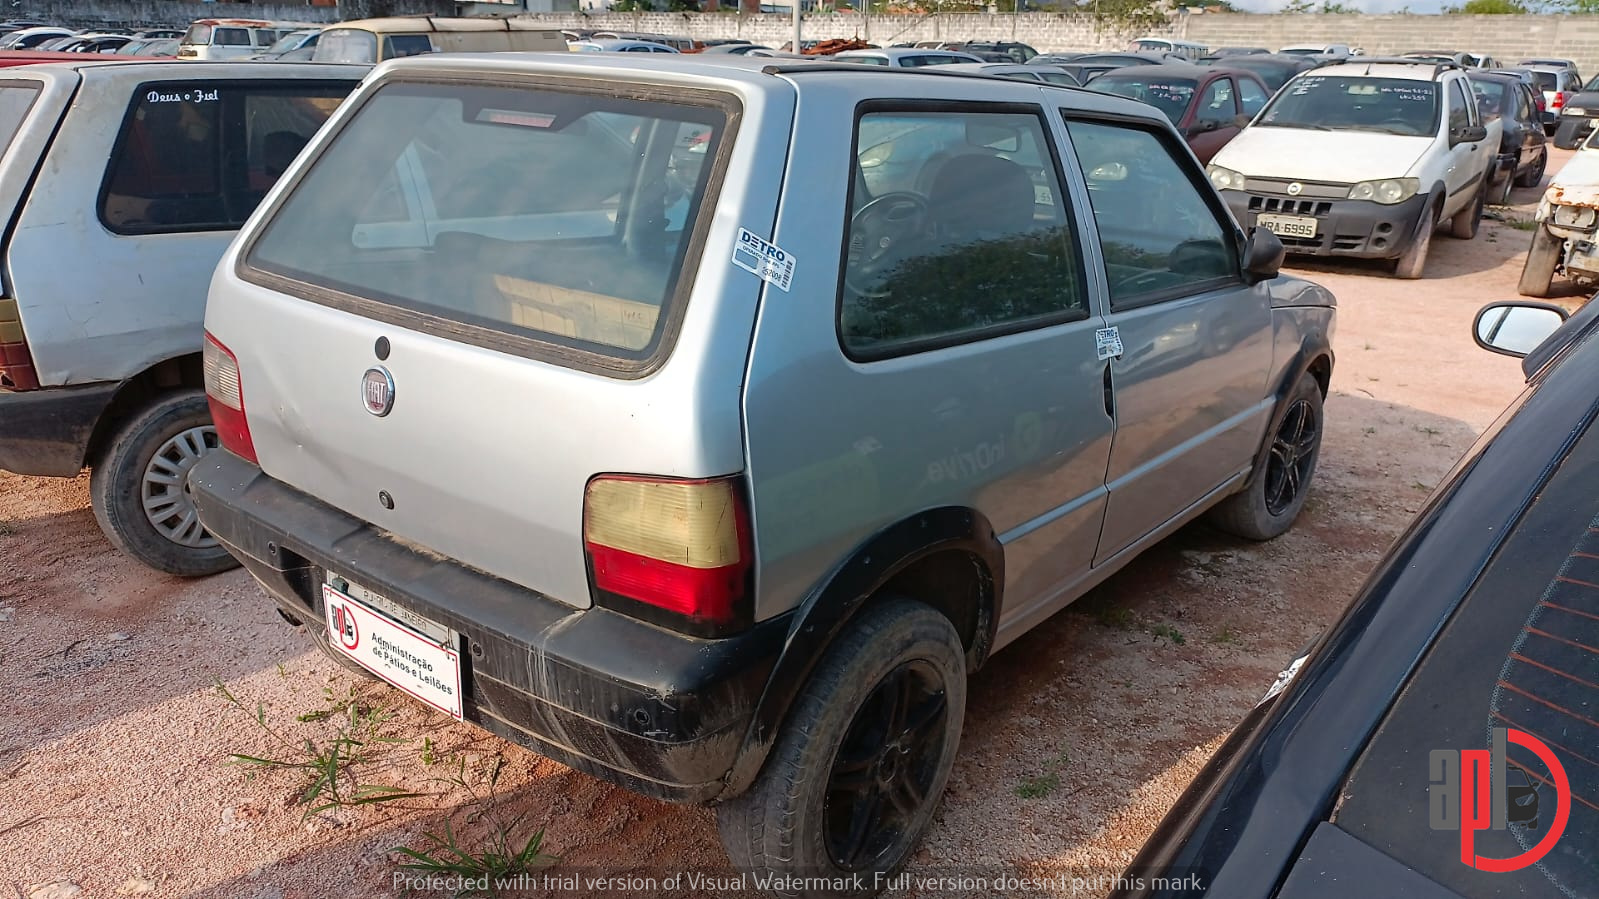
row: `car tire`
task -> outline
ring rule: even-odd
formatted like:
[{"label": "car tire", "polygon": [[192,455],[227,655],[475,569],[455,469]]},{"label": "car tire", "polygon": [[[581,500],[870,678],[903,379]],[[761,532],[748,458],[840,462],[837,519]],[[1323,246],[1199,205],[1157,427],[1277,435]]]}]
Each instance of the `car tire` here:
[{"label": "car tire", "polygon": [[196,388],[166,393],[126,423],[115,434],[91,467],[91,504],[103,532],[118,549],[149,567],[178,576],[195,577],[218,573],[238,566],[237,561],[200,526],[186,482],[188,470],[218,443],[204,393]]},{"label": "car tire", "polygon": [[1496,201],[1491,205],[1502,206],[1500,207],[1511,205],[1511,197],[1516,181],[1514,166],[1505,174],[1502,186],[1499,190]]},{"label": "car tire", "polygon": [[1450,235],[1456,239],[1469,240],[1476,236],[1485,206],[1486,190],[1485,184],[1468,205],[1453,216],[1450,222]]},{"label": "car tire", "polygon": [[1394,267],[1395,276],[1402,279],[1416,280],[1422,277],[1433,233],[1437,230],[1438,218],[1438,206],[1434,205],[1414,236],[1411,244],[1396,261]]},{"label": "car tire", "polygon": [[717,819],[722,841],[734,866],[757,876],[826,878],[832,888],[777,891],[780,896],[863,897],[875,895],[883,878],[891,875],[907,861],[933,818],[955,758],[962,727],[966,692],[966,663],[963,645],[947,617],[921,603],[893,596],[864,609],[825,654],[795,703],[759,776],[748,791],[718,806]]},{"label": "car tire", "polygon": [[1550,294],[1556,270],[1560,262],[1564,241],[1552,234],[1541,223],[1533,233],[1532,241],[1518,285],[1518,293],[1524,297],[1545,298]]},{"label": "car tire", "polygon": [[1209,520],[1218,529],[1242,538],[1259,541],[1270,540],[1286,532],[1304,506],[1315,471],[1324,425],[1323,413],[1324,403],[1319,383],[1307,371],[1299,380],[1278,408],[1268,432],[1268,441],[1244,489],[1223,501],[1210,511]]},{"label": "car tire", "polygon": [[1540,185],[1546,171],[1548,160],[1548,152],[1545,148],[1536,167],[1516,179],[1516,185],[1523,188],[1534,188]]}]

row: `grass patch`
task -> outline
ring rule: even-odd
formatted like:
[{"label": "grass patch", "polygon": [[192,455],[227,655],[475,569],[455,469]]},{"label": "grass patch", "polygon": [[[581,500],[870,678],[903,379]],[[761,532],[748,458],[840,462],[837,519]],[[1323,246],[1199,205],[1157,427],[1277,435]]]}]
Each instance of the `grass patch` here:
[{"label": "grass patch", "polygon": [[542,828],[527,834],[523,826],[525,811],[507,820],[503,815],[497,792],[497,784],[504,767],[504,757],[496,755],[484,782],[487,788],[484,793],[468,778],[465,758],[457,757],[457,772],[443,782],[466,790],[473,797],[463,806],[472,809],[463,821],[468,830],[482,824],[483,833],[475,839],[465,839],[446,817],[442,834],[429,831],[422,834],[423,845],[419,847],[395,846],[390,850],[408,860],[397,867],[403,870],[429,876],[456,877],[469,884],[454,895],[499,897],[508,880],[548,867],[560,860],[541,851],[545,832]]},{"label": "grass patch", "polygon": [[1507,218],[1504,223],[1516,230],[1527,232],[1531,232],[1535,230],[1539,227],[1539,223],[1533,220],[1511,219]]},{"label": "grass patch", "polygon": [[1138,622],[1135,614],[1127,607],[1110,605],[1105,607],[1095,610],[1094,615],[1096,622],[1103,626],[1117,630],[1135,630]]},{"label": "grass patch", "polygon": [[1068,765],[1070,761],[1068,750],[1063,750],[1046,763],[1044,773],[1022,778],[1014,788],[1015,794],[1020,798],[1026,800],[1038,799],[1047,796],[1060,786],[1061,782],[1060,770]]},{"label": "grass patch", "polygon": [[1186,639],[1179,629],[1169,624],[1160,624],[1150,628],[1147,632],[1158,639],[1165,639],[1178,646],[1186,644]]},{"label": "grass patch", "polygon": [[372,760],[375,747],[406,742],[400,739],[381,736],[380,729],[393,716],[388,710],[358,701],[353,687],[344,697],[324,688],[327,707],[297,716],[297,722],[337,721],[333,737],[324,739],[302,738],[293,740],[268,722],[264,705],[258,702],[252,711],[220,681],[215,685],[220,696],[230,705],[247,715],[277,746],[280,752],[272,756],[229,753],[229,761],[252,769],[251,776],[258,771],[287,771],[301,776],[294,802],[303,807],[302,820],[332,808],[359,806],[415,798],[423,795],[396,787],[360,782],[356,768]]},{"label": "grass patch", "polygon": [[1221,645],[1234,645],[1241,642],[1241,638],[1239,634],[1229,627],[1224,626],[1212,636],[1212,642]]}]

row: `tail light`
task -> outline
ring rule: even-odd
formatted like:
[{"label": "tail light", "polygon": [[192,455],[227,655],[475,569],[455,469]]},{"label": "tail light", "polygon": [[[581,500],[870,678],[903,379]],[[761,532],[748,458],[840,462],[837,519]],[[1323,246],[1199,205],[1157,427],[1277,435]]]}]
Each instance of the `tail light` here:
[{"label": "tail light", "polygon": [[1545,111],[1547,108],[1546,100],[1541,92],[1535,92],[1534,97],[1536,109],[1541,112]]},{"label": "tail light", "polygon": [[597,603],[707,637],[747,628],[752,618],[751,597],[752,537],[742,480],[737,477],[697,480],[608,475],[591,480],[585,496],[584,541]]},{"label": "tail light", "polygon": [[244,407],[239,365],[233,353],[208,332],[205,336],[203,355],[204,382],[210,411],[222,447],[253,463],[258,462]]},{"label": "tail light", "polygon": [[1551,104],[1551,109],[1561,109],[1567,99],[1567,92],[1561,91],[1555,93]]},{"label": "tail light", "polygon": [[36,389],[40,386],[25,336],[22,329],[18,304],[14,299],[0,299],[0,388],[19,391]]}]

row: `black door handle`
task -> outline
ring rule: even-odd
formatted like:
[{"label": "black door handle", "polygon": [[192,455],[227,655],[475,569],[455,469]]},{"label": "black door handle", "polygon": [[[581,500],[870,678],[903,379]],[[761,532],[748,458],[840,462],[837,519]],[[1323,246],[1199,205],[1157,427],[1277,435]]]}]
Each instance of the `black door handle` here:
[{"label": "black door handle", "polygon": [[1111,360],[1107,360],[1103,370],[1103,396],[1105,409],[1107,417],[1113,420],[1115,419],[1115,410],[1112,383]]}]

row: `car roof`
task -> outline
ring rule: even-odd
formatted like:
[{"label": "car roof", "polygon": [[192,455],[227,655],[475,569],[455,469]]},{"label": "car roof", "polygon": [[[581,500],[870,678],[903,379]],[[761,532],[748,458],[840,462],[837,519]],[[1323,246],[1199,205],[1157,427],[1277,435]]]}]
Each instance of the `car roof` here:
[{"label": "car roof", "polygon": [[[945,72],[950,66],[909,68],[864,66],[812,58],[780,59],[731,55],[706,57],[702,54],[627,54],[600,58],[595,54],[516,51],[511,52],[426,54],[387,61],[375,68],[372,81],[403,75],[425,77],[433,73],[451,71],[479,74],[567,73],[581,77],[595,77],[756,92],[789,94],[807,84],[826,85],[829,91],[872,85],[859,93],[915,99],[942,99],[946,95],[983,91],[983,99],[1009,94],[1020,102],[1040,102],[1038,91],[1052,91],[1052,101],[1082,107],[1169,126],[1167,117],[1143,103],[1081,88],[1002,78],[964,72]],[[218,63],[223,69],[236,64]]]},{"label": "car roof", "polygon": [[1410,80],[1429,82],[1435,81],[1444,71],[1464,71],[1450,64],[1436,64],[1420,61],[1406,61],[1402,59],[1375,58],[1367,60],[1352,60],[1321,67],[1314,71],[1319,75],[1332,75]]},{"label": "car roof", "polygon": [[229,61],[207,62],[148,57],[119,57],[97,54],[59,54],[63,57],[79,57],[14,69],[15,77],[37,75],[49,79],[61,78],[70,73],[94,71],[96,77],[141,80],[157,77],[182,76],[185,80],[281,77],[292,73],[309,77],[340,78],[361,78],[372,67],[367,65],[268,60],[251,62],[247,67]]},{"label": "car roof", "polygon": [[1154,66],[1132,66],[1119,68],[1099,77],[1108,77],[1115,76],[1121,78],[1131,77],[1170,78],[1188,78],[1199,81],[1222,74],[1227,74],[1229,67],[1225,65],[1200,65],[1189,63],[1164,63]]},{"label": "car roof", "polygon": [[843,57],[852,56],[885,56],[889,58],[900,58],[908,56],[938,56],[965,59],[972,61],[978,61],[970,54],[960,51],[929,48],[877,48],[869,49],[846,50],[834,55]]}]

